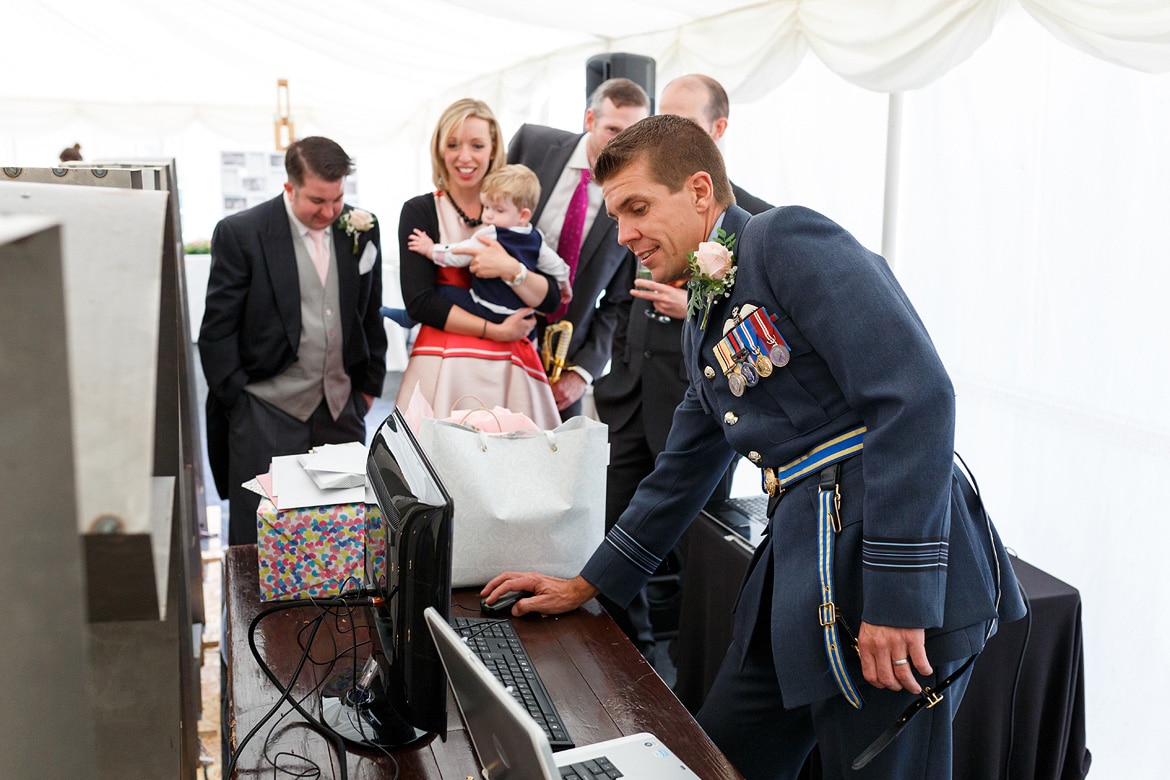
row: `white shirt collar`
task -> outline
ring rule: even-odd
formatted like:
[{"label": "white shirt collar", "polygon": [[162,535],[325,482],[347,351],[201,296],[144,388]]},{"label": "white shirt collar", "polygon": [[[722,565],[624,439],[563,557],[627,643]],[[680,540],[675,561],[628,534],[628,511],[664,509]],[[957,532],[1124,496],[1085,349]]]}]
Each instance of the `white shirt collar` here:
[{"label": "white shirt collar", "polygon": [[285,190],[283,194],[284,203],[290,222],[296,230],[297,234],[303,239],[308,239],[310,228],[302,223],[296,216],[293,210],[289,193]]}]

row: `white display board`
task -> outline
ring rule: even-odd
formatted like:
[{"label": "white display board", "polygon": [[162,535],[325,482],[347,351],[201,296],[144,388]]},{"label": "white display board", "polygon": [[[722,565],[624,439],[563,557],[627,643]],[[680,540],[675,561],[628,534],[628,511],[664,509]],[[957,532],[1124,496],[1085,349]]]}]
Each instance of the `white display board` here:
[{"label": "white display board", "polygon": [[[221,198],[223,215],[227,216],[268,201],[279,193],[287,180],[284,152],[240,151],[222,151],[220,155],[221,163]],[[345,197],[347,204],[356,205],[357,185],[356,175],[352,174],[346,178]]]},{"label": "white display board", "polygon": [[[61,222],[67,343],[79,533],[115,528],[119,533],[151,533],[160,606],[165,603],[171,519],[153,512],[151,480],[154,460],[157,357],[159,334],[162,247],[168,198],[167,192],[84,186],[64,186],[0,178],[0,215],[41,215]],[[53,475],[45,474],[44,490],[53,489]]]}]

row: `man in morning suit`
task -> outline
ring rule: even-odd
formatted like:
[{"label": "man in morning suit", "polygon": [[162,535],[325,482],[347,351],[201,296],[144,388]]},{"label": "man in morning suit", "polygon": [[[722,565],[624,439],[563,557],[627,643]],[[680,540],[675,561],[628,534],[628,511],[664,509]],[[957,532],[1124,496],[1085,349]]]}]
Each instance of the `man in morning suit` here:
[{"label": "man in morning suit", "polygon": [[380,395],[385,373],[386,339],[381,314],[381,259],[379,226],[372,214],[343,205],[345,177],[352,172],[352,161],[337,143],[324,137],[309,137],[291,144],[286,153],[287,180],[283,193],[270,201],[220,220],[211,243],[212,262],[199,341],[200,357],[208,384],[207,423],[209,460],[220,495],[230,498],[229,544],[257,543],[257,495],[240,485],[268,468],[273,456],[303,453],[320,444],[365,440],[364,417],[374,397]]},{"label": "man in morning suit", "polygon": [[[831,220],[802,207],[777,208],[754,217],[735,206],[719,150],[699,126],[676,116],[656,116],[639,123],[609,143],[593,169],[619,227],[619,238],[662,283],[684,278],[702,310],[684,325],[683,350],[690,386],[675,414],[666,449],[624,513],[578,576],[567,580],[536,574],[503,573],[484,588],[490,600],[509,590],[531,590],[537,595],[517,602],[512,614],[565,612],[602,591],[620,604],[639,590],[694,517],[736,451],[760,467],[770,494],[768,532],[752,559],[736,606],[733,640],[697,720],[747,779],[795,777],[813,746],[819,744],[825,777],[950,777],[951,725],[974,659],[998,621],[1019,619],[1025,610],[1010,563],[968,480],[953,462],[954,390],[922,323],[885,262]],[[869,749],[913,705],[915,714],[875,757]],[[687,259],[696,250],[705,275],[693,275]]]},{"label": "man in morning suit", "polygon": [[509,143],[507,162],[524,164],[536,172],[541,184],[541,197],[532,219],[547,241],[569,265],[574,296],[563,316],[574,327],[566,358],[572,368],[562,373],[552,389],[563,420],[581,413],[581,399],[590,383],[600,376],[610,358],[618,306],[628,299],[629,284],[620,272],[633,267],[633,261],[616,240],[616,223],[606,214],[600,188],[587,177],[598,154],[609,139],[648,114],[650,101],[644,90],[630,79],[618,78],[605,81],[594,90],[584,117],[584,133],[579,134],[537,125],[524,124]]},{"label": "man in morning suit", "polygon": [[[626,280],[632,300],[620,308],[610,371],[595,383],[594,398],[599,418],[609,427],[610,456],[606,488],[606,529],[611,528],[628,505],[640,481],[652,471],[656,457],[664,450],[674,411],[689,386],[681,352],[681,333],[687,305],[685,287],[630,276]],[[659,103],[659,113],[684,117],[698,124],[716,142],[728,129],[729,101],[726,92],[717,80],[701,74],[676,78],[664,88]],[[643,654],[652,659],[655,645],[646,590],[638,592],[626,609],[606,607]],[[735,204],[752,214],[759,214],[772,206],[732,183]],[[714,501],[728,498],[734,462],[711,496]]]}]

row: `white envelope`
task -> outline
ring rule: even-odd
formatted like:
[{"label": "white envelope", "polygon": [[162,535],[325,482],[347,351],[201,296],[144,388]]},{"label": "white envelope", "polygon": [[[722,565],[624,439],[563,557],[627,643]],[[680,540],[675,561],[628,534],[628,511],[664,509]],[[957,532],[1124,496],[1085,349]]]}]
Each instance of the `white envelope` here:
[{"label": "white envelope", "polygon": [[324,489],[318,487],[299,462],[302,455],[274,456],[271,467],[273,478],[272,486],[276,499],[277,510],[305,507],[349,503],[362,503],[366,497],[366,489],[364,484],[348,488]]}]

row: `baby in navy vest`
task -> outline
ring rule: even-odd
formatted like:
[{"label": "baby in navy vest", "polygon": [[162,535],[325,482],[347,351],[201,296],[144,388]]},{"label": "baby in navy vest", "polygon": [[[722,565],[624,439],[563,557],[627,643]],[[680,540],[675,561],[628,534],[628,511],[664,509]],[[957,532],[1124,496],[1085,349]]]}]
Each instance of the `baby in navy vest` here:
[{"label": "baby in navy vest", "polygon": [[[560,292],[562,306],[568,303],[572,296],[568,265],[544,241],[540,232],[529,223],[540,196],[540,184],[534,172],[524,165],[510,164],[485,176],[481,187],[482,219],[485,226],[467,240],[452,244],[437,244],[423,231],[415,229],[407,242],[410,250],[427,257],[440,266],[467,267],[473,257],[460,251],[467,247],[483,247],[481,236],[497,240],[506,251],[530,270],[539,270],[554,278]],[[437,285],[437,292],[471,313],[494,322],[501,322],[505,317],[526,306],[513,290],[508,280],[500,278],[483,279],[472,276],[471,289],[467,290],[449,285]]]}]

